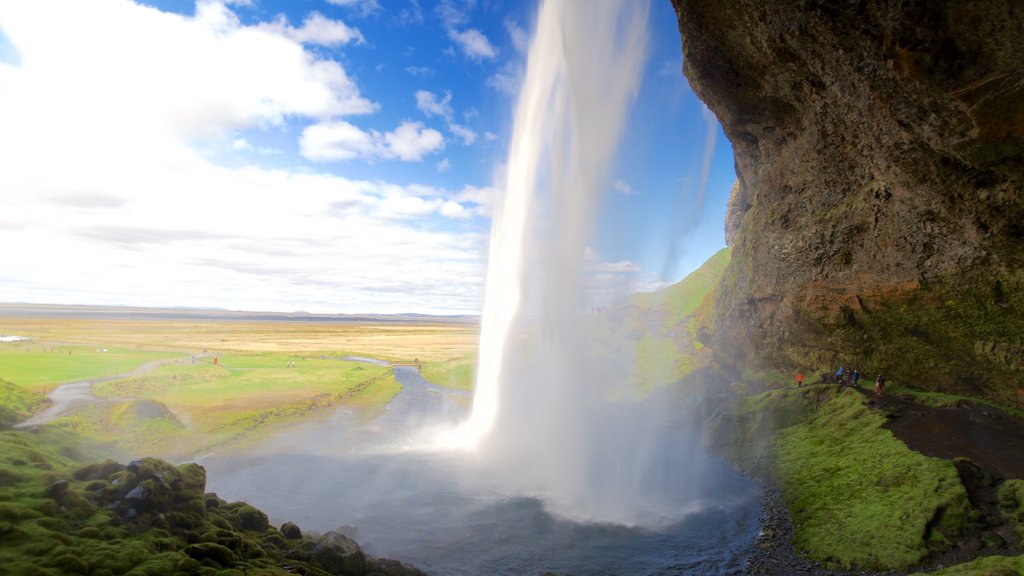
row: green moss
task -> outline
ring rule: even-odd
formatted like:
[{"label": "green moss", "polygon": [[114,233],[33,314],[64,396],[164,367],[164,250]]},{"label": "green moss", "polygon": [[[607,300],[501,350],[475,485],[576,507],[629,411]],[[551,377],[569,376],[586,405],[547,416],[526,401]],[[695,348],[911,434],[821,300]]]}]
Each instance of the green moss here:
[{"label": "green moss", "polygon": [[802,554],[835,567],[898,571],[919,562],[935,547],[940,547],[970,526],[972,509],[954,464],[913,452],[883,427],[884,416],[864,405],[861,396],[852,390],[838,391],[836,387],[822,385],[774,390],[739,400],[735,406],[723,410],[714,417],[707,437],[711,444],[745,470],[770,474],[780,486],[795,527],[794,545]]},{"label": "green moss", "polygon": [[[916,564],[929,553],[929,539],[956,536],[969,521],[970,505],[954,465],[949,462],[924,456],[910,450],[881,426],[885,418],[866,407],[855,392],[847,390],[825,405],[809,420],[780,432],[777,439],[775,471],[784,488],[787,505],[797,527],[794,545],[814,557],[845,568],[900,569]],[[941,536],[931,533],[933,529],[950,532]],[[941,519],[936,528],[932,526],[934,519]]]}]

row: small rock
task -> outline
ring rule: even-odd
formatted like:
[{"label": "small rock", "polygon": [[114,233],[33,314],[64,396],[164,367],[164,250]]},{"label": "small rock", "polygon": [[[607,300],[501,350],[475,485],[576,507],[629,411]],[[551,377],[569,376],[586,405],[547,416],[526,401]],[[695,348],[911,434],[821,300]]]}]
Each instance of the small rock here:
[{"label": "small rock", "polygon": [[396,560],[386,559],[373,559],[368,562],[368,572],[382,576],[427,576],[422,571],[408,564]]},{"label": "small rock", "polygon": [[46,492],[46,496],[52,499],[62,506],[65,501],[69,487],[67,480],[58,480],[49,486]]}]

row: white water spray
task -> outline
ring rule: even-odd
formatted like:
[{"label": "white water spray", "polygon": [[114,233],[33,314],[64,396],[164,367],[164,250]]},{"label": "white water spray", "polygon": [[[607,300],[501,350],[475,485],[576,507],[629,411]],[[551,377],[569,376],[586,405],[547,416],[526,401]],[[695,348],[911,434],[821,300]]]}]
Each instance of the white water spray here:
[{"label": "white water spray", "polygon": [[638,89],[645,56],[648,3],[629,0],[576,1],[550,0],[543,4],[529,53],[525,80],[517,105],[503,199],[492,229],[477,379],[471,418],[455,435],[458,444],[474,448],[492,471],[501,489],[539,497],[552,512],[578,520],[627,524],[664,524],[676,520],[689,509],[677,478],[667,478],[657,455],[666,449],[655,402],[622,401],[636,395],[625,364],[632,361],[632,351],[604,348],[601,355],[595,354],[587,318],[584,262],[608,173],[629,107]]}]

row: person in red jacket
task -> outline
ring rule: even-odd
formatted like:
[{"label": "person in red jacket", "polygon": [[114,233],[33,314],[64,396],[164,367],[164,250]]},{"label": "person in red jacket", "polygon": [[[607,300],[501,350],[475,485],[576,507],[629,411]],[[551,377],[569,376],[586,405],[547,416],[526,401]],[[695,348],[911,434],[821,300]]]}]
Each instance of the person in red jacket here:
[{"label": "person in red jacket", "polygon": [[802,387],[804,383],[804,376],[801,371],[796,376],[796,387]]}]

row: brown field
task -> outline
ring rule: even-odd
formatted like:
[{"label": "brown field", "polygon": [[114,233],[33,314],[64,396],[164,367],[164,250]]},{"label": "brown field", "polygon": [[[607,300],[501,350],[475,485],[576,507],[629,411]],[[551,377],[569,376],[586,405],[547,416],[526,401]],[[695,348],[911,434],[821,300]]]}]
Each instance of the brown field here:
[{"label": "brown field", "polygon": [[159,320],[68,318],[47,318],[16,316],[0,316],[0,333],[31,337],[40,342],[116,347],[149,350],[172,350],[190,353],[206,349],[211,353],[252,352],[353,354],[398,362],[438,362],[463,357],[476,351],[479,328],[473,324],[443,323],[341,323],[298,321],[214,321],[171,319]]}]

